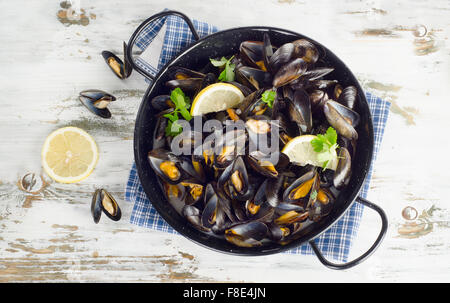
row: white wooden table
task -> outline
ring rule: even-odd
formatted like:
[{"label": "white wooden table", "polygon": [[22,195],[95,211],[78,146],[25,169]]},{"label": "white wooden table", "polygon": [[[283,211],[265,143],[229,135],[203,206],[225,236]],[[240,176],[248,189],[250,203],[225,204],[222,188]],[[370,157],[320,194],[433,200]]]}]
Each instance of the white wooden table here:
[{"label": "white wooden table", "polygon": [[[0,1],[0,67],[0,252],[0,281],[91,281],[198,282],[202,281],[245,282],[303,282],[307,276],[309,282],[450,282],[449,183],[450,172],[448,135],[450,104],[448,94],[450,79],[450,2],[446,0],[432,1],[304,1],[284,0],[222,1],[140,0],[127,1],[85,0],[73,1],[73,7],[83,9],[83,15],[71,24],[64,17],[59,1]],[[386,210],[390,222],[387,236],[379,249],[364,263],[345,271],[333,271],[326,268],[313,256],[279,254],[262,257],[239,257],[226,255],[203,248],[180,236],[144,229],[129,223],[132,205],[124,201],[124,190],[133,157],[133,128],[138,107],[147,85],[137,72],[124,82],[116,78],[106,66],[99,52],[106,49],[121,54],[122,44],[143,20],[167,7],[184,12],[189,17],[215,24],[222,29],[239,26],[268,25],[297,31],[323,43],[339,56],[357,76],[364,88],[392,102],[391,112],[368,198]],[[54,129],[70,125],[81,127],[95,137],[101,152],[98,165],[93,174],[80,183],[65,185],[52,182],[44,176],[45,184],[41,180],[40,150],[46,136]],[[91,193],[98,187],[107,187],[118,199],[124,215],[121,221],[114,222],[104,218],[96,226],[90,214]],[[90,88],[103,89],[120,99],[109,107],[114,115],[111,120],[100,120],[85,109],[77,99],[78,92]],[[374,212],[366,210],[351,256],[357,256],[369,247],[378,233],[380,221]],[[401,210],[410,205],[420,212],[429,210],[427,225],[405,226]],[[35,174],[36,184],[27,193],[18,182],[28,173]]]}]

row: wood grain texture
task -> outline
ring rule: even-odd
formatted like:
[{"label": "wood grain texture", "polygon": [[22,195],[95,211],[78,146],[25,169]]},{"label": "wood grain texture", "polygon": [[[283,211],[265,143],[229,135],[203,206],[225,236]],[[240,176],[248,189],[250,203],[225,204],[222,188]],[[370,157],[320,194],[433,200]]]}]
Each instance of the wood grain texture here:
[{"label": "wood grain texture", "polygon": [[[5,47],[0,48],[1,84],[0,105],[0,282],[30,281],[175,282],[231,281],[236,282],[303,282],[306,274],[309,282],[450,282],[450,243],[448,198],[450,194],[448,154],[450,143],[444,134],[448,126],[450,70],[449,21],[450,4],[447,0],[429,1],[276,1],[272,0],[232,1],[188,1],[126,1],[86,0],[72,1],[81,15],[75,22],[69,22],[59,1],[0,1],[0,40]],[[356,75],[365,89],[392,102],[390,117],[375,169],[368,198],[382,207],[388,215],[390,224],[386,239],[373,256],[359,266],[343,272],[332,271],[323,267],[314,256],[278,255],[259,257],[239,257],[220,254],[201,247],[180,236],[144,229],[129,223],[132,206],[124,201],[124,190],[133,157],[133,128],[138,106],[147,86],[142,77],[135,72],[125,82],[115,77],[105,64],[99,52],[106,49],[121,54],[122,44],[143,20],[167,7],[182,11],[192,18],[212,23],[223,29],[239,26],[268,25],[297,31],[323,43],[339,56]],[[67,185],[54,183],[45,176],[41,177],[40,150],[46,136],[54,129],[69,125],[81,127],[93,135],[100,148],[99,163],[92,175],[80,183]],[[113,222],[104,218],[96,226],[90,215],[90,195],[99,187],[105,187],[118,198],[123,212],[122,221]],[[90,88],[103,89],[119,99],[109,106],[113,116],[111,120],[99,120],[84,108],[77,98],[78,92]],[[352,253],[355,258],[372,244],[381,223],[373,212],[365,211]],[[413,206],[423,216],[408,225],[400,213],[405,206]],[[34,174],[32,183],[19,181],[27,174]]]}]

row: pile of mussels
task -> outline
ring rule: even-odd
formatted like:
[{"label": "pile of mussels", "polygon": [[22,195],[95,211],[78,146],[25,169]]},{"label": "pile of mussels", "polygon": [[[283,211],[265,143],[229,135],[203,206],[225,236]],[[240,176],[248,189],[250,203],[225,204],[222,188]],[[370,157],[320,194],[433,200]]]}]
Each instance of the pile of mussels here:
[{"label": "pile of mussels", "polygon": [[[161,95],[152,99],[152,107],[158,112],[153,141],[153,148],[148,154],[150,164],[157,176],[161,187],[168,200],[187,221],[201,231],[215,234],[238,246],[253,247],[271,243],[285,244],[297,238],[304,227],[320,220],[331,212],[340,191],[348,184],[351,174],[351,160],[355,152],[358,134],[355,128],[359,121],[359,115],[354,109],[358,101],[357,89],[353,86],[342,87],[338,81],[325,79],[335,69],[324,64],[319,55],[319,49],[307,39],[300,39],[277,47],[271,44],[269,36],[265,33],[263,41],[243,41],[238,52],[231,61],[235,66],[235,81],[229,82],[241,90],[245,97],[238,107],[231,110],[207,114],[200,119],[204,122],[214,118],[220,121],[233,120],[242,120],[247,127],[246,132],[231,137],[244,136],[246,150],[240,154],[228,139],[214,142],[214,152],[207,150],[190,155],[175,155],[171,149],[172,137],[166,135],[164,131],[168,122],[164,115],[174,110],[169,95]],[[306,134],[324,134],[330,125],[337,131],[339,148],[337,152],[339,161],[335,170],[290,162],[286,155],[278,151],[277,164],[262,160],[261,153],[247,153],[251,132],[267,132],[273,125],[273,121],[277,121],[280,149],[294,137]],[[208,64],[197,71],[176,67],[169,70],[171,80],[166,83],[168,93],[177,87],[193,98],[203,88],[218,81],[218,68]],[[193,143],[194,148],[202,145],[210,133],[190,131],[178,135]],[[266,89],[274,90],[276,95],[272,108],[262,101],[261,96]]]}]

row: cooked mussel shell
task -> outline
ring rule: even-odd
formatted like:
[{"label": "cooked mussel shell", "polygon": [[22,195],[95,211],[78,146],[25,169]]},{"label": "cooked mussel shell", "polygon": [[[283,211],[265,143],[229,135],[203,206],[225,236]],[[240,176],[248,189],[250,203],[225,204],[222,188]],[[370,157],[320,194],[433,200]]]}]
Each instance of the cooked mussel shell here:
[{"label": "cooked mussel shell", "polygon": [[275,51],[269,60],[269,69],[272,73],[276,73],[281,67],[291,60],[295,48],[293,43],[285,43]]},{"label": "cooked mussel shell", "polygon": [[250,167],[255,171],[265,177],[271,178],[275,178],[279,177],[280,172],[282,172],[289,164],[289,157],[285,154],[280,152],[276,152],[269,155],[264,154],[259,151],[255,151],[246,156],[246,160]]},{"label": "cooked mussel shell", "polygon": [[196,207],[191,205],[185,205],[182,209],[182,213],[181,211],[182,216],[186,218],[188,222],[189,222],[198,229],[202,231],[208,231],[211,230],[207,228],[203,226],[202,225],[201,218],[201,214],[200,210]]},{"label": "cooked mussel shell", "polygon": [[212,185],[208,183],[207,188],[205,194],[205,206],[201,216],[201,221],[203,226],[209,228],[211,228],[216,222],[217,214],[219,210],[219,198],[216,193]]},{"label": "cooked mussel shell", "polygon": [[230,228],[225,230],[225,239],[229,242],[241,247],[252,247],[261,246],[262,244],[261,240],[262,240],[267,236],[268,230],[267,226],[263,223],[258,221],[252,221],[247,223],[235,225]]},{"label": "cooked mussel shell", "polygon": [[[330,124],[330,125],[334,127],[338,133],[347,138],[352,140],[358,138],[358,134],[353,125],[353,123],[359,122],[359,118],[355,118],[356,116],[350,115],[351,110],[349,109],[345,111],[338,110],[344,106],[332,100],[328,100],[323,107],[323,111],[327,120]],[[345,114],[349,114],[349,115],[345,116]],[[354,120],[352,118],[356,119]]]},{"label": "cooked mussel shell", "polygon": [[302,210],[298,209],[300,210],[290,210],[285,212],[274,220],[274,223],[278,225],[287,225],[291,224],[295,222],[303,222],[307,220],[309,216],[309,212],[307,211]]},{"label": "cooked mussel shell", "polygon": [[175,79],[167,81],[165,84],[168,88],[172,90],[176,88],[179,88],[184,92],[194,93],[199,91],[201,89],[203,82],[203,78],[188,78],[184,79]]},{"label": "cooked mussel shell", "polygon": [[271,87],[272,83],[272,78],[271,74],[260,69],[246,66],[242,66],[235,69],[236,79],[241,83],[253,89],[258,89],[267,87]]},{"label": "cooked mussel shell", "polygon": [[308,207],[309,219],[315,222],[319,221],[322,218],[330,213],[332,209],[334,204],[335,198],[332,192],[327,188],[319,188],[317,191],[316,199],[312,202],[310,206]]},{"label": "cooked mussel shell", "polygon": [[270,59],[274,52],[272,44],[268,33],[264,33],[263,38],[263,56],[264,66],[266,67],[267,71],[271,72],[269,63],[270,61]]},{"label": "cooked mussel shell", "polygon": [[149,152],[148,155],[150,165],[156,174],[166,182],[170,184],[177,184],[186,179],[188,174],[183,170],[180,159],[170,152],[166,150],[162,149],[154,149]]},{"label": "cooked mussel shell", "polygon": [[158,112],[163,111],[169,108],[175,108],[175,105],[171,99],[169,95],[158,95],[151,100],[151,104],[154,109],[158,111]]},{"label": "cooked mussel shell", "polygon": [[239,50],[241,57],[249,66],[253,67],[258,68],[264,71],[268,71],[264,63],[264,43],[261,41],[243,41],[240,45]]},{"label": "cooked mussel shell", "polygon": [[113,53],[109,51],[104,51],[103,50],[102,55],[110,69],[121,79],[125,79],[129,77],[131,75],[132,69],[130,64],[127,60],[126,52],[127,46],[125,42],[123,42],[124,56],[124,61],[123,61],[117,56]]},{"label": "cooked mussel shell", "polygon": [[317,173],[316,169],[311,169],[293,182],[290,186],[285,189],[283,193],[283,201],[290,203],[295,203],[305,208],[307,207],[309,200],[310,194],[313,190],[315,183],[321,183]]},{"label": "cooked mussel shell", "polygon": [[279,205],[282,201],[281,193],[284,181],[284,177],[282,174],[280,177],[276,178],[270,178],[266,179],[267,182],[265,190],[267,202],[268,202],[270,206],[275,207]]},{"label": "cooked mussel shell", "polygon": [[276,88],[286,85],[297,79],[306,71],[307,67],[307,63],[301,58],[297,58],[287,63],[280,68],[275,74],[273,78],[272,85]]},{"label": "cooked mussel shell", "polygon": [[87,90],[81,91],[79,95],[79,99],[84,106],[93,113],[103,118],[111,118],[111,113],[107,107],[109,103],[116,100],[114,96],[106,92],[100,90],[94,89]]},{"label": "cooked mussel shell", "polygon": [[321,67],[315,69],[307,70],[302,76],[303,79],[311,81],[319,79],[330,73],[334,71],[334,68]]},{"label": "cooked mussel shell", "polygon": [[204,78],[205,74],[194,70],[182,67],[170,67],[167,73],[169,78],[173,80],[181,80],[191,78]]},{"label": "cooked mussel shell", "polygon": [[291,234],[289,227],[283,226],[273,223],[267,225],[268,229],[268,236],[271,240],[275,242],[279,242],[283,240]]},{"label": "cooked mussel shell", "polygon": [[235,199],[241,200],[245,200],[248,195],[249,189],[250,190],[247,170],[244,161],[240,155],[233,163],[233,168],[231,174],[229,178],[229,186],[231,197]]},{"label": "cooked mussel shell", "polygon": [[293,56],[297,58],[301,58],[306,62],[311,65],[317,62],[317,61],[319,57],[319,52],[315,45],[309,41],[305,39],[299,39],[297,40],[292,42],[294,48],[293,52]]},{"label": "cooked mussel shell", "polygon": [[337,100],[337,101],[345,106],[350,109],[354,109],[356,102],[357,104],[357,91],[356,87],[352,86],[347,86],[347,87],[343,89]]},{"label": "cooked mussel shell", "polygon": [[114,198],[109,192],[104,189],[98,189],[94,192],[91,204],[91,213],[93,217],[95,223],[99,222],[102,212],[106,214],[111,220],[117,221],[121,219],[121,210],[117,202]]},{"label": "cooked mussel shell", "polygon": [[320,110],[328,99],[328,96],[325,91],[317,89],[316,89],[309,94],[309,97],[311,105],[311,109],[312,113],[316,113],[315,112]]},{"label": "cooked mussel shell", "polygon": [[187,205],[191,205],[195,204],[200,201],[201,201],[204,195],[204,187],[202,184],[194,182],[186,181],[185,182],[181,182],[179,185],[183,186],[185,189],[186,193],[185,204]]},{"label": "cooked mussel shell", "polygon": [[288,106],[289,118],[297,124],[300,134],[304,134],[310,132],[312,128],[312,117],[311,104],[309,96],[304,89],[298,89],[294,91],[293,100],[288,101]]},{"label": "cooked mussel shell", "polygon": [[338,153],[338,164],[333,177],[333,183],[335,187],[339,189],[345,186],[349,183],[351,175],[351,157],[349,151],[344,147],[340,147]]},{"label": "cooked mussel shell", "polygon": [[239,105],[236,110],[236,113],[243,119],[244,119],[248,116],[262,114],[266,111],[267,107],[267,104],[263,102],[260,98],[264,90],[263,89],[259,89],[252,92],[244,98],[242,102]]}]

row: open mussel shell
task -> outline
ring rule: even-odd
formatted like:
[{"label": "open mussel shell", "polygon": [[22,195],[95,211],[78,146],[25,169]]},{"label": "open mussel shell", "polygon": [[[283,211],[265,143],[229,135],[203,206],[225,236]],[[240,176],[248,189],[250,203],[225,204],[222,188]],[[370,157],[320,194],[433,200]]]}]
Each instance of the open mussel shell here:
[{"label": "open mussel shell", "polygon": [[127,46],[125,42],[123,42],[124,56],[124,61],[121,60],[118,56],[113,53],[109,51],[102,51],[102,55],[105,60],[105,61],[110,68],[114,73],[115,75],[121,79],[125,79],[129,77],[130,76],[132,72],[132,68],[130,64],[127,60],[126,52]]},{"label": "open mussel shell", "polygon": [[255,151],[246,156],[246,160],[250,167],[255,171],[265,177],[271,178],[275,178],[279,177],[280,173],[288,166],[290,161],[288,156],[285,154],[280,152],[276,152],[268,155],[262,153],[258,151]]},{"label": "open mussel shell", "polygon": [[239,49],[241,57],[249,66],[253,67],[258,68],[264,71],[267,71],[264,61],[264,43],[261,41],[243,41],[240,45]]},{"label": "open mussel shell", "polygon": [[303,222],[307,220],[309,216],[309,212],[304,210],[301,208],[298,209],[286,211],[282,214],[275,218],[274,222],[275,224],[283,226],[284,225],[288,225],[297,222]]},{"label": "open mussel shell", "polygon": [[[188,161],[180,158],[176,156],[172,153],[164,149],[159,148],[152,150],[148,153],[148,157],[150,165],[156,174],[166,182],[174,185],[179,183],[187,179],[191,176],[187,173],[186,168],[191,169],[191,167],[189,164],[190,160]],[[191,173],[194,175],[195,171],[192,167]]]},{"label": "open mussel shell", "polygon": [[105,118],[111,118],[111,113],[107,107],[109,103],[116,100],[114,96],[104,91],[95,89],[85,90],[80,92],[79,97],[80,102],[89,110],[96,115]]},{"label": "open mussel shell", "polygon": [[270,73],[257,68],[250,67],[246,66],[242,66],[235,69],[235,74],[238,81],[246,86],[256,90],[267,87],[271,87],[272,83],[272,77]]},{"label": "open mussel shell", "polygon": [[117,221],[121,219],[121,210],[117,202],[111,194],[104,189],[97,189],[94,193],[92,198],[91,207],[91,213],[93,217],[95,223],[98,223],[101,217],[101,214],[104,213],[112,220]]},{"label": "open mussel shell", "polygon": [[226,240],[238,246],[243,247],[252,247],[261,246],[262,244],[261,240],[262,240],[267,236],[268,232],[268,228],[264,223],[257,221],[252,221],[247,223],[235,225],[225,230],[225,236]]},{"label": "open mussel shell", "polygon": [[320,184],[320,180],[317,171],[313,168],[298,178],[288,187],[284,190],[283,195],[283,202],[293,203],[297,204],[304,208],[306,208],[309,202],[310,194],[314,189],[315,184]]},{"label": "open mussel shell", "polygon": [[334,204],[335,198],[332,192],[327,188],[319,188],[317,191],[316,199],[309,205],[308,209],[308,213],[309,219],[315,222],[319,221],[322,218],[330,213],[332,209]]}]

